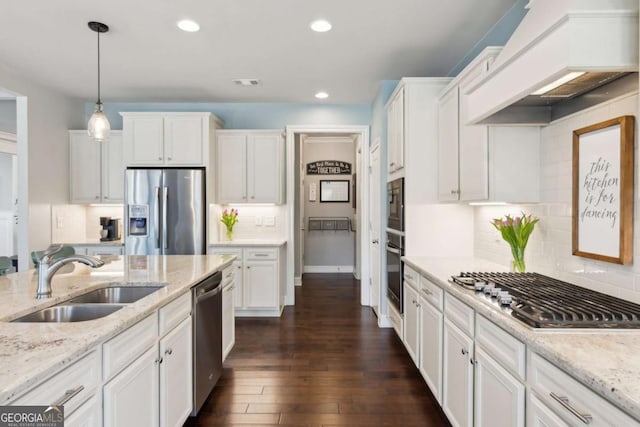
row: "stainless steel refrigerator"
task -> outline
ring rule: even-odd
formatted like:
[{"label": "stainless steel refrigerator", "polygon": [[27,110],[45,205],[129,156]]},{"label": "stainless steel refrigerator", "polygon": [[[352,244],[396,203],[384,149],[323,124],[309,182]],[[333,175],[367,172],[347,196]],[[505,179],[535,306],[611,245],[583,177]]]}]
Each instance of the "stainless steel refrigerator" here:
[{"label": "stainless steel refrigerator", "polygon": [[204,168],[182,169],[131,168],[126,170],[125,203],[125,254],[130,255],[167,255],[178,254],[185,255],[206,253],[205,173]]}]

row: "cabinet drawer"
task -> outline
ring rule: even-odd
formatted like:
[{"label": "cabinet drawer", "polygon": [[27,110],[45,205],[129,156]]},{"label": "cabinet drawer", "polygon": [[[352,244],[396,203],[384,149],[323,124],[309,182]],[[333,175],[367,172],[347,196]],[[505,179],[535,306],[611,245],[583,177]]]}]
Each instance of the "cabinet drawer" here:
[{"label": "cabinet drawer", "polygon": [[238,259],[242,259],[242,248],[236,248],[221,246],[214,246],[209,248],[209,253],[215,255],[235,255]]},{"label": "cabinet drawer", "polygon": [[156,342],[157,336],[157,315],[154,313],[131,327],[110,340],[103,344],[103,379],[106,381],[130,364],[135,359]]},{"label": "cabinet drawer", "polygon": [[43,405],[64,404],[65,414],[69,414],[76,410],[82,403],[95,394],[100,381],[100,360],[98,351],[92,351],[92,352],[26,393],[11,403],[13,405]]},{"label": "cabinet drawer", "polygon": [[244,256],[245,260],[277,260],[278,250],[274,248],[246,248],[244,251]]},{"label": "cabinet drawer", "polygon": [[639,425],[637,422],[607,401],[537,354],[530,352],[529,357],[530,362],[528,366],[528,381],[532,389],[543,402],[570,425],[575,426],[588,424],[593,427],[606,426],[624,426]]},{"label": "cabinet drawer", "polygon": [[159,312],[159,336],[163,336],[177,325],[184,319],[190,315],[192,306],[192,296],[190,292],[188,292],[160,309]]},{"label": "cabinet drawer", "polygon": [[453,323],[469,336],[473,337],[474,331],[474,310],[456,298],[447,293],[445,296],[445,316]]},{"label": "cabinet drawer", "polygon": [[429,280],[422,276],[421,275],[420,286],[420,291],[422,296],[441,312],[443,311],[444,301],[444,290],[440,287]]},{"label": "cabinet drawer", "polygon": [[224,289],[226,287],[234,281],[236,268],[235,267],[235,263],[230,266],[226,268],[222,271],[222,280],[221,285]]},{"label": "cabinet drawer", "polygon": [[94,395],[70,415],[65,406],[65,414],[64,427],[97,427],[102,426],[102,412],[101,401],[98,396]]},{"label": "cabinet drawer", "polygon": [[525,344],[520,341],[484,317],[477,314],[476,319],[476,344],[489,354],[505,368],[523,382],[525,378],[526,366],[525,359],[526,349]]},{"label": "cabinet drawer", "polygon": [[419,274],[412,268],[406,264],[404,264],[403,271],[403,277],[405,282],[410,286],[417,290],[419,289]]}]

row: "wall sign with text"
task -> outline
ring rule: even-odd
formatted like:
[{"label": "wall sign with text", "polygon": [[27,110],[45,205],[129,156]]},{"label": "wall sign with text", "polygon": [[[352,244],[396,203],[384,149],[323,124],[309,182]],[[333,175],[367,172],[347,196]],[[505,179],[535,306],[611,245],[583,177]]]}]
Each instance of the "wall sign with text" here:
[{"label": "wall sign with text", "polygon": [[307,163],[307,175],[351,175],[351,163],[342,161],[330,160],[322,160],[309,163]]},{"label": "wall sign with text", "polygon": [[631,264],[633,259],[633,200],[634,146],[634,116],[623,116],[573,131],[573,204],[572,253],[575,255],[618,264]]}]

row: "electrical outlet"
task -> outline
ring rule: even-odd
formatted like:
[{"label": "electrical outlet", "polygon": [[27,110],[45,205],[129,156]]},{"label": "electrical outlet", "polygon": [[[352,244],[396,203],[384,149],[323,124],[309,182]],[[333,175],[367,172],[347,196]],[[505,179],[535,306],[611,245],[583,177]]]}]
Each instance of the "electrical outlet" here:
[{"label": "electrical outlet", "polygon": [[255,219],[255,226],[262,226],[263,224],[263,218],[260,216],[256,216]]},{"label": "electrical outlet", "polygon": [[274,227],[276,221],[275,216],[265,216],[264,219],[264,225],[268,227]]}]

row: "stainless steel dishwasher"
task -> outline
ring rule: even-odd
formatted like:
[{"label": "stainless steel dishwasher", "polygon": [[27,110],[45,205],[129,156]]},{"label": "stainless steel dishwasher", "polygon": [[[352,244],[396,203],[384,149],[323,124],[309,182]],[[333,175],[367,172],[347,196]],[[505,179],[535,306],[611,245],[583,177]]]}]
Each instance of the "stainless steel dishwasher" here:
[{"label": "stainless steel dishwasher", "polygon": [[222,372],[222,301],[221,272],[217,272],[192,288],[193,308],[193,397],[194,401],[192,415],[196,415],[211,392]]}]

